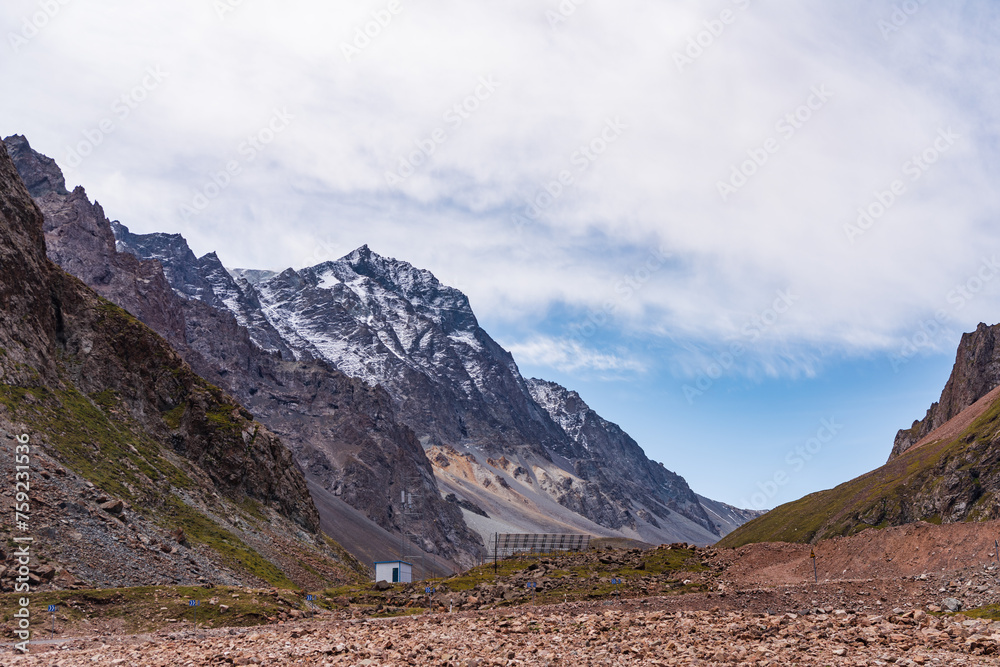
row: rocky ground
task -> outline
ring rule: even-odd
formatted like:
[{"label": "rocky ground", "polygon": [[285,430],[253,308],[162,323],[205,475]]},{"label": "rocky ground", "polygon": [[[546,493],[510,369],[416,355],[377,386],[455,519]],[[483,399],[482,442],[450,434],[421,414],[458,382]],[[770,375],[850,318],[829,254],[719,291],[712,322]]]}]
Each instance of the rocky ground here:
[{"label": "rocky ground", "polygon": [[[43,447],[35,447],[31,456],[35,480],[31,484],[31,528],[36,540],[32,554],[30,581],[33,592],[161,585],[259,585],[267,582],[224,563],[217,553],[185,535],[184,530],[165,527],[148,508],[138,508],[105,492],[69,469]],[[218,501],[218,494],[187,492],[190,503],[211,513],[222,526],[289,572],[299,585],[316,587],[354,579],[355,571],[337,567],[337,562],[308,554],[297,541],[298,525],[280,521],[269,508],[264,507],[268,521],[258,521],[235,505],[214,504],[230,511],[212,511],[210,501]],[[10,522],[0,526],[0,597],[15,590],[18,563],[14,560],[14,537],[20,535]],[[24,424],[16,428],[0,413],[0,447],[11,448],[16,434],[30,430]],[[0,487],[0,513],[14,517],[15,489],[12,485]],[[0,458],[0,477],[14,480],[13,457]],[[340,555],[343,561],[358,566],[345,554]],[[212,488],[206,480],[204,489]]]},{"label": "rocky ground", "polygon": [[[221,612],[207,599],[204,614],[216,627],[194,631],[182,603],[161,592],[157,607],[174,617],[156,632],[127,635],[112,623],[61,624],[56,639],[46,642],[40,635],[29,656],[17,654],[9,644],[0,653],[0,667],[102,665],[182,666],[221,665],[677,665],[1000,665],[1000,586],[994,552],[972,550],[996,524],[973,526],[912,526],[808,546],[779,544],[754,545],[735,550],[695,550],[681,544],[652,550],[622,549],[502,562],[496,578],[483,569],[434,583],[432,599],[423,592],[424,583],[379,590],[371,584],[349,591],[332,589],[316,595],[322,610],[295,593],[283,599],[276,591],[204,590],[234,608]],[[255,627],[223,627],[242,604],[269,602]],[[819,557],[814,581],[809,551]],[[626,581],[616,589],[610,581],[616,574]],[[902,558],[890,557],[906,543]],[[537,583],[534,598],[526,587]]]},{"label": "rocky ground", "polygon": [[129,637],[98,637],[75,640],[56,646],[35,646],[43,652],[28,656],[1,654],[0,666],[40,665],[64,667],[102,665],[184,666],[205,665],[461,665],[769,665],[996,665],[1000,623],[959,618],[942,619],[914,609],[872,615],[840,609],[805,615],[723,611],[676,611],[677,600],[659,597],[613,604],[581,603],[498,611],[482,614],[432,614],[392,619],[312,620],[248,629],[217,630],[195,635],[194,630]]}]

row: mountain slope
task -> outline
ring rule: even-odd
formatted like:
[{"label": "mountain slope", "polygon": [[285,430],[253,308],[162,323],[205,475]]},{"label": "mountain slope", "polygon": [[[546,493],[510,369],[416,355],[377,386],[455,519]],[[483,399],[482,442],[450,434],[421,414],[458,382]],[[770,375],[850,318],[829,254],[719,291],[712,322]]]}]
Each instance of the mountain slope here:
[{"label": "mountain slope", "polygon": [[719,530],[724,537],[749,521],[766,514],[767,510],[750,510],[735,507],[719,501],[713,500],[698,494],[697,496],[701,505]]},{"label": "mountain slope", "polygon": [[[355,576],[343,564],[347,562],[318,534],[319,517],[307,491],[305,480],[285,446],[226,394],[195,375],[166,342],[126,312],[99,297],[77,279],[60,270],[47,259],[42,214],[32,200],[5,147],[0,147],[0,429],[6,443],[22,433],[31,439],[31,534],[47,538],[37,542],[34,557],[61,574],[63,585],[136,585],[156,581],[191,584],[199,581],[321,585]],[[0,467],[13,480],[13,457],[3,457]],[[0,538],[18,535],[15,525],[0,526]],[[59,183],[33,178],[38,191]],[[4,570],[6,588],[13,571]]]},{"label": "mountain slope", "polygon": [[[431,273],[361,248],[340,260],[296,271],[290,269],[274,275],[258,274],[237,283],[245,298],[236,301],[259,303],[270,328],[255,333],[247,311],[233,309],[255,339],[263,339],[269,330],[276,330],[300,358],[323,358],[344,372],[385,388],[397,405],[400,418],[413,429],[430,456],[443,487],[471,504],[489,505],[506,516],[503,528],[516,531],[541,528],[606,532],[656,540],[687,539],[701,543],[715,541],[719,531],[680,478],[649,469],[639,485],[655,485],[658,501],[648,492],[634,503],[624,482],[631,470],[608,474],[589,457],[537,402],[510,355],[481,328],[464,294],[439,282]],[[473,457],[467,481],[478,476],[483,480],[463,489],[436,461],[447,460],[452,451]],[[516,493],[503,486],[517,482],[496,461],[503,459],[524,470],[532,484]],[[680,516],[680,532],[656,521],[672,513]],[[466,512],[466,521],[478,526],[485,538],[490,532],[480,519]],[[528,510],[510,515],[511,502]],[[235,270],[238,279],[248,275]]]},{"label": "mountain slope", "polygon": [[890,461],[1000,385],[1000,325],[987,326],[981,322],[975,332],[964,334],[959,345],[953,370],[938,402],[933,403],[922,420],[914,421],[911,428],[898,431],[890,457]]},{"label": "mountain slope", "polygon": [[365,246],[336,262],[330,262],[298,271],[289,270],[255,284],[254,291],[269,321],[299,354],[326,359],[347,374],[382,386],[393,396],[406,420],[426,445],[465,442],[494,455],[525,447],[541,454],[544,448],[558,448],[565,443],[561,433],[533,402],[512,358],[481,329],[464,294],[441,284],[429,272],[377,255]]},{"label": "mountain slope", "polygon": [[[65,266],[71,266],[106,297],[124,305],[168,338],[200,375],[229,390],[289,444],[307,475],[327,491],[361,511],[382,529],[415,533],[423,549],[452,559],[475,559],[481,552],[483,540],[468,531],[467,523],[487,541],[493,532],[587,532],[661,542],[711,543],[749,515],[694,495],[681,477],[648,460],[638,444],[561,387],[562,413],[541,405],[545,392],[522,377],[512,357],[480,327],[466,296],[412,265],[373,253],[366,245],[340,260],[296,271],[227,270],[214,252],[197,258],[179,234],[133,234],[120,223],[109,223],[97,205],[88,203],[82,188],[69,195],[40,188],[39,201],[46,213],[46,234],[53,239],[51,256]],[[45,162],[26,153],[25,169],[45,169]],[[581,418],[581,432],[560,419]],[[106,229],[113,232],[116,246],[110,250]],[[414,503],[400,501],[400,492],[408,492]],[[54,173],[40,182],[58,181]]]},{"label": "mountain slope", "polygon": [[[571,391],[555,383],[530,378],[527,383],[534,399],[566,433],[575,445],[572,455],[575,473],[585,479],[597,480],[605,487],[617,485],[622,496],[631,502],[638,516],[655,527],[668,526],[683,517],[685,524],[693,519],[700,526],[714,526],[699,500],[682,477],[649,460],[638,444],[617,425],[603,419],[582,400],[577,392]],[[608,479],[610,470],[614,472],[615,480]]]},{"label": "mountain slope", "polygon": [[[588,455],[536,400],[509,353],[482,330],[464,294],[439,282],[431,273],[374,253],[366,245],[340,260],[296,271],[291,269],[276,274],[235,270],[229,279],[216,270],[214,291],[231,295],[225,301],[236,319],[248,329],[252,339],[263,344],[277,333],[299,360],[323,359],[345,373],[384,388],[392,398],[400,419],[415,432],[432,463],[444,492],[491,515],[503,515],[503,521],[485,522],[482,513],[464,511],[465,519],[487,539],[493,531],[578,530],[658,541],[713,542],[721,532],[680,477],[651,464],[633,441],[616,452],[610,444],[600,454],[636,462],[633,467],[620,470]],[[162,235],[120,235],[118,246],[147,259],[169,255],[155,247]],[[458,454],[469,464],[462,481],[442,464]],[[172,284],[176,291],[199,298],[201,278]],[[519,481],[504,465],[525,471]],[[187,272],[173,270],[174,280]],[[631,479],[641,469],[639,481]]]},{"label": "mountain slope", "polygon": [[[814,542],[825,538],[856,533],[867,528],[901,525],[921,520],[936,523],[991,520],[1000,517],[1000,387],[997,387],[877,469],[830,490],[818,492],[779,507],[729,534],[719,545],[732,547],[762,541]],[[969,374],[966,357],[960,353],[953,378]],[[988,355],[980,358],[980,373],[989,374]]]},{"label": "mountain slope", "polygon": [[[457,567],[451,560],[469,564],[480,556],[482,541],[464,525],[459,509],[444,500],[435,483],[432,467],[412,432],[397,420],[391,399],[380,389],[343,375],[324,362],[305,357],[298,362],[276,333],[270,331],[254,302],[240,304],[242,293],[213,253],[197,259],[180,235],[131,235],[123,225],[109,222],[99,204],[90,203],[82,187],[67,195],[58,189],[39,187],[36,200],[42,209],[49,257],[85,281],[102,296],[127,309],[166,338],[199,375],[233,393],[258,419],[283,438],[308,476],[339,500],[363,512],[383,530],[409,532],[421,548],[443,557],[434,571],[442,575]],[[58,167],[30,149],[23,137],[10,137],[5,142],[16,147],[17,168],[39,183],[62,182]],[[346,541],[356,556],[367,558],[372,552],[362,534],[337,532],[340,523],[330,516],[323,524],[335,539]],[[262,350],[226,306],[257,311]],[[399,497],[402,489],[411,494],[412,502],[405,509]],[[372,544],[384,545],[377,531],[372,531]],[[144,259],[117,249],[134,248]],[[379,559],[395,556],[394,552],[378,554]]]}]

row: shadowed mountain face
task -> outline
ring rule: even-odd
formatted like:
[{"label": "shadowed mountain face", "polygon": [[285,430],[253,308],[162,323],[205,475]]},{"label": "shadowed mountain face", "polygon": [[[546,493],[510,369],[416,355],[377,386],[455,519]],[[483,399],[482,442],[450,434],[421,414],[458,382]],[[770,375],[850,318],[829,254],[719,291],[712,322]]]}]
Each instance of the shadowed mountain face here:
[{"label": "shadowed mountain face", "polygon": [[[67,574],[64,581],[131,586],[150,581],[288,583],[290,577],[305,585],[337,581],[339,564],[316,532],[321,522],[301,472],[283,444],[228,395],[197,376],[162,338],[119,307],[103,300],[79,280],[62,271],[47,258],[42,216],[4,146],[0,146],[0,435],[5,442],[23,433],[31,440],[32,527],[50,539],[40,541],[34,555],[46,557]],[[62,197],[68,217],[75,214],[80,201],[62,188],[49,160],[28,159],[26,171],[38,197]],[[311,575],[289,562],[299,557],[316,565]],[[81,232],[89,247],[107,246],[109,236],[89,238]],[[26,144],[15,141],[15,154],[32,158]],[[7,475],[13,480],[13,458],[4,461]],[[10,538],[15,528],[7,523],[0,535]]]},{"label": "shadowed mountain face", "polygon": [[[116,244],[123,249],[131,236],[126,228],[108,220],[99,204],[89,202],[82,187],[69,194],[41,187],[37,200],[45,218],[45,237],[50,258],[85,281],[102,296],[125,308],[166,338],[200,376],[233,393],[261,421],[280,434],[303,469],[338,501],[360,510],[384,530],[412,533],[419,547],[453,562],[471,563],[482,551],[481,538],[466,527],[458,508],[442,499],[429,462],[411,430],[396,419],[393,403],[384,391],[338,372],[327,363],[304,356],[298,361],[276,333],[268,332],[266,320],[255,329],[264,345],[257,345],[224,303],[240,291],[214,254],[196,258],[180,235],[144,235],[143,258],[117,250],[112,224],[124,240]],[[19,168],[54,167],[36,155],[22,138],[4,140],[21,146]],[[401,492],[406,490],[413,499],[405,521]],[[355,551],[367,557],[370,549],[362,548]],[[184,288],[174,290],[167,278]],[[42,182],[62,179],[51,174]],[[323,523],[328,529],[338,525],[331,521]],[[254,302],[243,305],[252,310]]]},{"label": "shadowed mountain face", "polygon": [[536,401],[564,431],[574,443],[573,459],[577,473],[585,478],[598,480],[605,486],[617,485],[638,509],[640,517],[652,524],[668,528],[679,516],[688,519],[695,517],[713,523],[722,536],[763,513],[759,511],[739,509],[695,494],[681,476],[666,469],[664,465],[649,460],[639,445],[617,425],[604,419],[588,406],[577,393],[556,383],[531,378],[526,382]]},{"label": "shadowed mountain face", "polygon": [[[502,457],[516,462],[534,478],[544,470],[545,479],[534,479],[533,489],[544,489],[566,516],[575,515],[604,528],[659,541],[683,536],[697,542],[711,542],[720,534],[682,478],[649,461],[638,446],[618,429],[599,438],[597,432],[612,426],[595,416],[589,436],[604,446],[590,454],[541,406],[510,355],[480,327],[464,293],[441,284],[431,273],[404,262],[380,256],[365,246],[337,261],[274,274],[214,271],[213,293],[224,294],[227,307],[258,344],[290,349],[298,360],[323,360],[345,373],[384,388],[393,399],[400,419],[412,429],[425,449],[447,448],[474,456],[477,464],[502,477],[508,473],[489,463]],[[140,236],[119,234],[119,246],[143,257],[163,257],[161,235]],[[201,299],[204,273],[189,283],[174,282],[175,290]],[[682,519],[686,529],[680,533],[671,529],[672,515]],[[188,267],[170,272],[173,276],[190,275]],[[285,346],[273,345],[276,332]],[[449,487],[461,499],[463,490]]]},{"label": "shadowed mountain face", "polygon": [[[401,420],[412,429],[425,449],[446,448],[472,456],[483,473],[515,483],[507,471],[490,463],[500,459],[516,462],[556,505],[543,511],[569,522],[567,529],[593,529],[593,525],[653,540],[687,539],[711,543],[720,533],[682,478],[649,461],[638,446],[621,431],[594,415],[587,435],[602,446],[589,453],[541,406],[511,357],[480,326],[464,294],[441,284],[430,272],[378,255],[365,246],[337,261],[280,273],[212,271],[212,293],[225,295],[224,303],[257,343],[301,360],[323,360],[349,375],[386,389]],[[138,236],[116,227],[120,247],[143,257],[164,257],[163,235]],[[176,291],[202,299],[205,272],[189,282],[174,281]],[[191,275],[193,254],[187,267],[169,272],[173,276]],[[470,491],[445,484],[459,501]],[[518,502],[531,505],[537,501],[521,496]],[[678,519],[685,529],[671,528]],[[614,433],[597,434],[612,426]],[[513,530],[522,523],[512,518]]]},{"label": "shadowed mountain face", "polygon": [[574,472],[584,479],[593,480],[602,487],[615,487],[623,498],[631,502],[640,518],[655,526],[675,512],[708,527],[712,523],[697,497],[682,477],[649,460],[638,444],[617,425],[602,418],[587,405],[575,391],[571,391],[555,383],[532,378],[527,382],[532,395],[571,440],[573,447],[569,457],[574,461]]},{"label": "shadowed mountain face", "polygon": [[[712,542],[746,517],[737,510],[715,503],[710,514],[681,477],[648,460],[638,444],[616,426],[598,417],[576,394],[556,385],[523,379],[512,357],[480,327],[464,293],[442,284],[429,272],[362,247],[342,259],[295,271],[227,270],[214,252],[198,259],[178,234],[133,234],[120,223],[109,223],[95,204],[74,219],[66,210],[71,204],[85,210],[86,195],[80,189],[70,195],[41,191],[39,201],[46,213],[47,234],[57,240],[49,254],[118,303],[129,304],[140,318],[161,330],[201,375],[233,392],[264,422],[286,439],[306,473],[334,496],[347,501],[385,529],[418,533],[426,551],[465,561],[479,555],[483,543],[467,524],[486,537],[495,532],[580,531],[660,542]],[[411,494],[417,507],[404,507],[399,498],[403,490]],[[116,252],[109,252],[108,231],[113,233]],[[26,168],[44,161],[25,159]]]}]

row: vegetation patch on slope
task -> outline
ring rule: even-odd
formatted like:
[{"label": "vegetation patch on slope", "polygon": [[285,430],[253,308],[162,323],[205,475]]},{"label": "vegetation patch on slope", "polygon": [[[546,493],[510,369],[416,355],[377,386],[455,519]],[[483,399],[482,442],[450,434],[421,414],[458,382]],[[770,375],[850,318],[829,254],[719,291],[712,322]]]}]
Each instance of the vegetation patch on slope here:
[{"label": "vegetation patch on slope", "polygon": [[739,528],[719,542],[720,547],[738,547],[750,543],[772,541],[811,543],[836,536],[848,536],[869,528],[883,528],[924,520],[932,523],[992,520],[1000,516],[1000,406],[998,400],[956,439],[931,442],[909,450],[880,468],[831,489],[811,494],[801,499],[781,506]]},{"label": "vegetation patch on slope", "polygon": [[385,591],[371,584],[343,586],[323,591],[321,599],[334,601],[336,607],[350,606],[361,613],[372,615],[398,615],[410,613],[415,609],[440,608],[459,610],[482,609],[511,606],[529,603],[545,604],[569,601],[589,601],[620,597],[639,597],[653,595],[674,595],[711,590],[715,571],[708,561],[708,553],[681,544],[650,549],[605,549],[581,553],[530,555],[505,559],[476,567],[451,577],[429,579],[418,583],[385,585]]},{"label": "vegetation patch on slope", "polygon": [[[37,592],[32,595],[31,600],[38,627],[36,631],[40,639],[51,626],[51,614],[44,613],[48,605],[57,605],[55,616],[57,636],[64,636],[68,627],[78,629],[113,626],[117,632],[132,633],[149,632],[164,628],[191,629],[196,619],[200,627],[250,627],[289,618],[309,611],[305,594],[290,590],[195,586],[147,586],[130,588]],[[18,595],[4,593],[0,598],[0,608],[6,610],[0,617],[5,624],[12,622],[14,610],[18,609]],[[191,599],[199,602],[197,609],[190,606]]]},{"label": "vegetation patch on slope", "polygon": [[[0,384],[0,403],[8,412],[8,416],[32,426],[33,431],[43,434],[41,442],[54,451],[66,466],[101,489],[129,503],[135,511],[170,532],[181,530],[189,541],[211,548],[226,565],[277,587],[296,588],[293,582],[276,566],[234,534],[174,494],[171,489],[192,490],[198,488],[192,476],[196,474],[182,458],[163,448],[135,423],[112,391],[103,391],[88,397],[72,388],[55,391],[40,387],[26,388]],[[241,510],[249,520],[267,521],[258,502],[244,497],[240,503],[221,501],[232,511]]]}]

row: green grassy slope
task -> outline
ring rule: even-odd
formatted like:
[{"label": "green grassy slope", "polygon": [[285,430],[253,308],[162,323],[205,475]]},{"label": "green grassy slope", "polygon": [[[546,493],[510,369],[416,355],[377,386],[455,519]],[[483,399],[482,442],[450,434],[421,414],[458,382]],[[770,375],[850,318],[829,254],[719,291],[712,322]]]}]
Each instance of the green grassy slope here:
[{"label": "green grassy slope", "polygon": [[881,467],[835,488],[811,494],[799,500],[780,506],[743,526],[720,541],[719,547],[737,547],[750,543],[773,541],[809,543],[837,536],[851,535],[871,527],[879,528],[904,524],[922,520],[933,523],[990,520],[1000,517],[1000,401],[997,401],[964,432],[953,440],[934,441],[905,453]]}]

